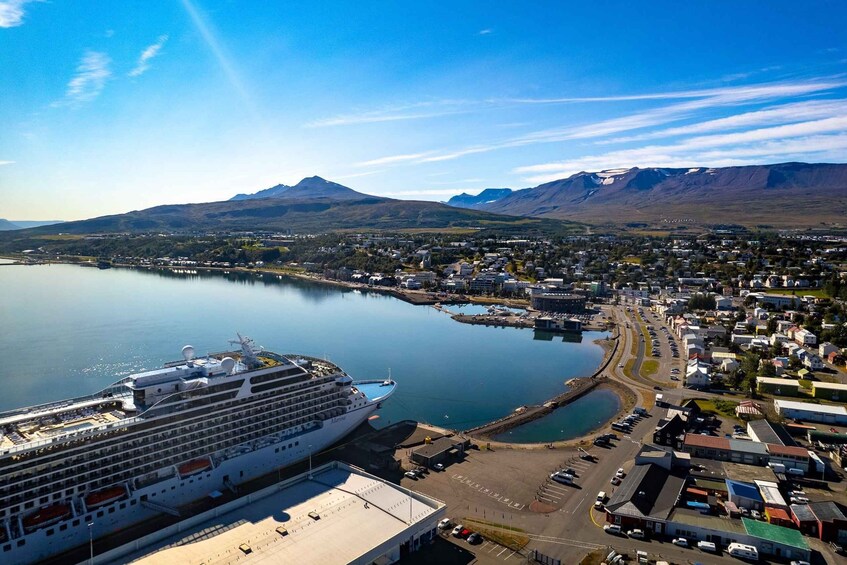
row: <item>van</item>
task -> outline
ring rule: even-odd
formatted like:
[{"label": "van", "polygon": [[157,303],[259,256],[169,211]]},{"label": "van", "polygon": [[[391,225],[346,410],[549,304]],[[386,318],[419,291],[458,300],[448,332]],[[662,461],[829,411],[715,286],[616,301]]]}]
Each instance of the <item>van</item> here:
[{"label": "van", "polygon": [[803,477],[804,475],[805,474],[803,470],[796,468],[790,468],[788,469],[787,469],[786,473],[793,476]]},{"label": "van", "polygon": [[754,561],[758,561],[759,557],[757,548],[755,546],[732,542],[727,548],[728,554],[737,558],[746,559]]},{"label": "van", "polygon": [[600,491],[597,496],[596,500],[600,502],[605,502],[607,496],[605,492],[606,491]]},{"label": "van", "polygon": [[716,544],[712,542],[704,541],[699,541],[697,544],[698,549],[703,551],[715,553],[717,550]]},{"label": "van", "polygon": [[786,469],[785,465],[784,464],[771,462],[772,463],[768,463],[768,466],[776,473],[785,473]]}]

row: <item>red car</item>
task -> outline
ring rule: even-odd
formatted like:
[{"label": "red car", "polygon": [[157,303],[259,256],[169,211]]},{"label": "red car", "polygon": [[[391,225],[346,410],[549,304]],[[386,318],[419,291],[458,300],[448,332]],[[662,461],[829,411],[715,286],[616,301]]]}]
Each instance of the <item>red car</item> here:
[{"label": "red car", "polygon": [[473,533],[470,529],[466,528],[460,532],[459,537],[462,538],[467,538],[469,535]]},{"label": "red car", "polygon": [[834,433],[838,433],[838,431],[834,428],[831,427],[830,430],[830,432]]}]

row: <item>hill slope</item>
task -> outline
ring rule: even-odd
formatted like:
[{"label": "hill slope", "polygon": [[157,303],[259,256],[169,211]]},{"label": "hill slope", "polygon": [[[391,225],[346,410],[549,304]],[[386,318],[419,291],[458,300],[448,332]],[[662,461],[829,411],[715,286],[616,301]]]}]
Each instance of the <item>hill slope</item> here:
[{"label": "hill slope", "polygon": [[778,227],[819,225],[823,223],[847,225],[847,164],[826,164],[785,163],[772,165],[711,168],[674,169],[669,168],[623,169],[590,173],[584,172],[532,188],[517,191],[498,201],[480,206],[482,210],[505,214],[566,219],[598,224],[624,224],[628,223],[669,224],[689,223],[698,224],[734,223],[751,226],[764,225]]},{"label": "hill slope", "polygon": [[0,231],[4,231],[15,230],[21,229],[21,226],[18,225],[5,219],[0,219]]}]

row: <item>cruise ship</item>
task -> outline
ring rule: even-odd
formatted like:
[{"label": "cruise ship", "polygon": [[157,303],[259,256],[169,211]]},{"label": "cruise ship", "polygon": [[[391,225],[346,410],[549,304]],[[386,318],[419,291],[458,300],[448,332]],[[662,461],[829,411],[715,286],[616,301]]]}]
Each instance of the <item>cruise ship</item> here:
[{"label": "cruise ship", "polygon": [[345,436],[365,420],[395,391],[394,380],[355,381],[339,367],[325,360],[299,355],[281,355],[256,347],[251,339],[238,334],[237,350],[196,357],[192,346],[182,348],[183,358],[152,371],[131,375],[92,395],[0,413],[0,563],[30,563],[45,559],[163,513],[180,515],[180,506],[226,490],[237,492],[239,484],[307,458]]}]

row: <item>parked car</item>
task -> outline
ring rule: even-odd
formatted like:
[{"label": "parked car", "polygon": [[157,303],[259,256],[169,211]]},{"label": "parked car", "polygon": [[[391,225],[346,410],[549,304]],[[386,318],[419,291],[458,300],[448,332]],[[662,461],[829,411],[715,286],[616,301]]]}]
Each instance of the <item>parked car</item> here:
[{"label": "parked car", "polygon": [[758,520],[762,519],[762,516],[760,512],[755,509],[750,512],[752,518]]},{"label": "parked car", "polygon": [[449,518],[443,518],[438,524],[438,529],[444,530],[449,528],[453,525],[452,524]]},{"label": "parked car", "polygon": [[579,458],[585,460],[593,460],[593,456],[587,453],[580,453]]},{"label": "parked car", "polygon": [[802,496],[799,496],[795,497],[790,497],[790,502],[793,504],[807,504],[811,501],[807,498]]},{"label": "parked car", "polygon": [[696,544],[699,550],[712,553],[717,553],[717,547],[715,543],[706,541],[700,541]]},{"label": "parked car", "polygon": [[433,469],[437,471],[443,471],[444,469],[444,465],[440,463],[437,463],[433,465]]},{"label": "parked car", "polygon": [[607,524],[605,525],[604,526],[604,531],[607,533],[615,535],[621,535],[622,531],[620,526],[616,524]]},{"label": "parked car", "polygon": [[627,532],[628,537],[635,539],[645,539],[645,535],[643,531],[640,529],[634,529]]},{"label": "parked car", "polygon": [[615,476],[610,480],[610,483],[615,486],[617,486],[621,484],[621,480],[619,477]]},{"label": "parked car", "polygon": [[626,474],[623,468],[619,468],[616,473],[615,476],[619,478],[624,478]]},{"label": "parked car", "polygon": [[465,528],[460,532],[459,537],[465,539],[469,537],[469,536],[473,533],[471,529]]},{"label": "parked car", "polygon": [[461,532],[464,530],[464,526],[460,524],[457,524],[453,529],[451,533],[454,537],[460,537]]},{"label": "parked car", "polygon": [[482,536],[478,533],[473,532],[475,533],[471,533],[468,537],[467,540],[469,544],[476,544],[481,542],[482,540]]},{"label": "parked car", "polygon": [[594,508],[598,510],[603,510],[604,508],[604,504],[602,501],[598,500],[596,500],[594,504]]},{"label": "parked car", "polygon": [[405,477],[412,479],[417,480],[418,476],[416,472],[409,470],[411,471],[406,471],[404,474]]},{"label": "parked car", "polygon": [[685,538],[679,537],[681,538],[674,538],[671,543],[680,547],[688,548],[689,546],[687,539]]}]

